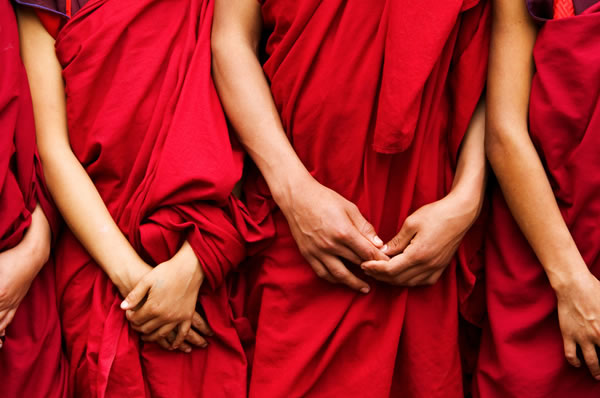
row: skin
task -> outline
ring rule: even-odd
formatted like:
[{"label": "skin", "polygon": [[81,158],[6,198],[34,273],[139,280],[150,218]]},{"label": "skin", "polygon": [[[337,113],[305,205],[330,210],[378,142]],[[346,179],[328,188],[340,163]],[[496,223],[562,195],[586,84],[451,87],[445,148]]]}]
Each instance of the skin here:
[{"label": "skin", "polygon": [[[26,295],[34,279],[47,261],[50,253],[51,230],[47,220],[39,204],[32,214],[31,223],[22,240],[14,247],[0,253],[0,336],[4,336],[6,329],[12,321],[19,305]],[[3,345],[2,339],[0,340],[0,349]]]},{"label": "skin", "polygon": [[[153,268],[142,260],[115,223],[92,181],[70,148],[67,125],[64,86],[61,67],[56,57],[53,38],[49,35],[33,12],[26,8],[17,8],[22,57],[27,71],[32,95],[38,148],[47,184],[57,206],[71,230],[92,257],[108,276],[124,298],[140,283],[144,284],[135,290],[135,294],[122,305],[133,328],[145,334],[144,340],[157,342],[164,348],[191,352],[191,344],[200,347],[206,346],[206,341],[197,331],[207,331],[206,323],[195,310],[198,292],[204,278],[199,262],[188,244],[184,245],[173,258]],[[135,308],[128,303],[142,303]],[[148,292],[146,296],[138,297],[144,292]]]},{"label": "skin", "polygon": [[[262,26],[260,6],[255,0],[216,0],[212,35],[213,75],[223,106],[241,141],[265,178],[275,201],[288,221],[293,236],[302,254],[318,276],[334,283],[341,283],[367,294],[370,288],[368,284],[351,273],[339,259],[344,258],[356,264],[361,264],[366,273],[381,281],[401,285],[431,284],[437,280],[450,261],[463,235],[477,217],[482,204],[486,170],[483,142],[482,121],[470,130],[469,138],[461,151],[460,164],[451,193],[443,199],[420,209],[412,215],[397,236],[384,246],[372,226],[360,213],[355,205],[315,180],[308,172],[298,157],[286,136],[257,55]],[[408,250],[411,256],[399,254]]]},{"label": "skin", "polygon": [[497,177],[507,203],[515,219],[541,263],[556,294],[559,320],[564,345],[565,357],[572,366],[581,367],[581,362],[576,353],[577,344],[581,349],[587,366],[594,377],[600,381],[600,368],[594,345],[600,345],[600,282],[589,271],[563,219],[541,161],[535,149],[528,132],[528,104],[534,67],[532,52],[538,30],[527,12],[524,1],[495,0],[488,84],[488,97],[487,130],[485,143],[487,155]]}]

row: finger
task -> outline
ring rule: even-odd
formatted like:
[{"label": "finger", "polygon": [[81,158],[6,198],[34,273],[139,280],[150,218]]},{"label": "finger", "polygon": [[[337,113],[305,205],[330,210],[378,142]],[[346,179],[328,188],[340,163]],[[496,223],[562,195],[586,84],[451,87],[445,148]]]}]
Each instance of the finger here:
[{"label": "finger", "polygon": [[155,332],[159,329],[166,324],[162,319],[158,318],[154,318],[144,323],[139,325],[131,324],[132,329],[139,333],[147,335],[151,334]]},{"label": "finger", "polygon": [[417,227],[414,219],[409,216],[405,221],[397,235],[388,242],[386,244],[382,249],[382,252],[389,256],[394,256],[404,251],[410,243],[414,237],[417,231]]},{"label": "finger", "polygon": [[208,344],[207,340],[200,335],[195,331],[191,328],[185,339],[188,342],[196,346],[203,348],[205,348]]},{"label": "finger", "polygon": [[120,306],[123,310],[133,309],[140,305],[146,296],[152,284],[150,278],[144,277],[134,288],[127,296],[122,302]]},{"label": "finger", "polygon": [[348,209],[347,213],[351,220],[354,225],[360,233],[364,237],[369,240],[369,242],[379,248],[383,248],[383,241],[378,237],[374,228],[363,216],[357,206],[352,206]]},{"label": "finger", "polygon": [[215,334],[214,333],[202,316],[201,316],[196,312],[195,312],[192,318],[192,326],[197,330],[205,335],[209,336],[213,336]]},{"label": "finger", "polygon": [[[9,311],[9,309],[5,309],[0,311],[0,324],[5,322],[4,321],[4,320]],[[1,328],[2,330],[6,328]]]},{"label": "finger", "polygon": [[172,345],[174,349],[175,348],[179,348],[179,347],[183,342],[189,331],[191,327],[191,321],[184,321],[179,324],[178,328],[177,335]]},{"label": "finger", "polygon": [[[383,276],[397,277],[402,273],[406,272],[422,264],[421,262],[416,260],[409,251],[405,252],[395,256],[388,261],[369,261],[361,264],[361,268],[367,272],[376,274],[380,274]],[[417,270],[413,270],[411,276],[416,275]]]},{"label": "finger", "polygon": [[417,286],[430,286],[436,283],[439,278],[445,269],[435,269],[424,267],[415,267],[410,269],[405,272],[400,274],[395,278],[396,284],[401,285],[412,287]]},{"label": "finger", "polygon": [[331,256],[324,256],[322,259],[323,263],[327,268],[332,277],[338,282],[346,285],[353,289],[365,294],[369,292],[370,288],[368,284],[357,277],[346,268],[343,264],[337,257]]},{"label": "finger", "polygon": [[171,344],[175,341],[176,337],[176,329],[172,330],[166,338],[170,345],[171,346],[173,345]]},{"label": "finger", "polygon": [[358,264],[362,263],[363,260],[353,251],[351,249],[344,245],[336,245],[331,251],[331,253],[336,255],[349,261],[354,264]]},{"label": "finger", "polygon": [[[168,351],[172,351],[173,349],[167,340],[168,339],[163,338],[156,341],[156,343],[162,348]],[[142,338],[143,340],[143,337]]]},{"label": "finger", "polygon": [[355,228],[352,228],[341,236],[344,238],[340,242],[355,253],[358,257],[364,261],[373,260],[390,260],[381,250],[376,247]]},{"label": "finger", "polygon": [[157,342],[158,340],[165,339],[168,335],[177,325],[177,323],[169,323],[158,328],[153,332],[149,334],[142,335],[141,340],[148,342]]},{"label": "finger", "polygon": [[569,338],[564,338],[563,336],[563,341],[565,357],[569,364],[577,368],[581,367],[581,362],[577,356],[577,347],[575,341]]},{"label": "finger", "polygon": [[336,284],[337,282],[333,276],[331,275],[327,269],[320,261],[313,257],[309,257],[311,258],[307,258],[307,260],[311,266],[311,267],[317,276],[331,283]]},{"label": "finger", "polygon": [[12,309],[8,310],[4,316],[4,317],[0,323],[0,330],[5,330],[12,321],[16,312],[16,309]]},{"label": "finger", "polygon": [[186,353],[190,353],[192,351],[192,347],[186,343],[185,342],[179,345],[178,350]]},{"label": "finger", "polygon": [[583,355],[586,363],[592,375],[595,379],[600,380],[600,366],[598,361],[598,357],[595,348],[594,344],[587,343],[584,347],[584,345],[581,346]]}]

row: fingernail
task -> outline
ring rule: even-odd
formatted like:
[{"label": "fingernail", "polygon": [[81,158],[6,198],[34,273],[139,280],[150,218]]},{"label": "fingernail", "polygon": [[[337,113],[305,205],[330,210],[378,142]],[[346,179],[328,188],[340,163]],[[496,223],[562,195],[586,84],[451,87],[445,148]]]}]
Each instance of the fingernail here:
[{"label": "fingernail", "polygon": [[185,351],[184,349],[185,353],[191,353],[192,349],[188,347],[187,349],[186,347]]},{"label": "fingernail", "polygon": [[201,348],[206,348],[208,345],[208,343],[206,342],[202,344],[201,343]]},{"label": "fingernail", "polygon": [[375,244],[375,245],[379,246],[383,245],[383,241],[377,236],[374,236],[373,241]]},{"label": "fingernail", "polygon": [[598,375],[596,376],[595,377],[596,380],[600,380],[600,375]]},{"label": "fingernail", "polygon": [[386,252],[388,250],[388,246],[387,244],[385,245],[381,248],[381,251]]},{"label": "fingernail", "polygon": [[364,294],[368,294],[370,290],[370,288],[368,287],[364,287],[360,289],[360,292]]},{"label": "fingernail", "polygon": [[128,302],[124,300],[124,302],[123,300],[120,306],[120,308],[124,310],[128,308],[129,306]]}]

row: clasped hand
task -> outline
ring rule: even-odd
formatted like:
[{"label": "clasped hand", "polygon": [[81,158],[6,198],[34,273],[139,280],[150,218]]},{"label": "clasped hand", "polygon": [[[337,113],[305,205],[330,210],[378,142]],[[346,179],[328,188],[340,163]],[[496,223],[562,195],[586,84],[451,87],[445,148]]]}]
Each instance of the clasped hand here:
[{"label": "clasped hand", "polygon": [[190,353],[193,345],[204,349],[208,343],[203,336],[212,336],[213,332],[203,318],[196,311],[198,296],[204,277],[200,264],[190,245],[186,242],[173,258],[158,265],[143,275],[127,295],[120,307],[126,311],[126,316],[133,329],[142,334],[142,340],[146,342],[155,342],[165,349],[170,350],[177,349]]},{"label": "clasped hand", "polygon": [[445,198],[421,207],[406,219],[398,234],[381,249],[384,253],[392,258],[388,261],[367,261],[361,264],[361,268],[370,276],[380,281],[395,285],[410,286],[431,285],[437,282],[454,255],[462,239],[476,218],[478,213],[464,206],[452,196],[446,196]]}]

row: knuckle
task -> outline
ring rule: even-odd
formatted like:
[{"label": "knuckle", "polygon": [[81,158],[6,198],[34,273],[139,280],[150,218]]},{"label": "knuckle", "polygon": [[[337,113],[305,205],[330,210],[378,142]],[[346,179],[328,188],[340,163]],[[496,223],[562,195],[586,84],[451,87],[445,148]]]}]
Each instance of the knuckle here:
[{"label": "knuckle", "polygon": [[350,230],[348,227],[343,227],[339,229],[338,229],[335,234],[335,238],[339,240],[347,240],[350,236],[351,235]]},{"label": "knuckle", "polygon": [[324,279],[326,279],[328,273],[325,270],[321,269],[316,269],[315,272],[318,277]]},{"label": "knuckle", "polygon": [[406,217],[405,223],[404,223],[407,228],[412,229],[416,227],[417,223],[416,219],[414,217],[410,216],[407,219]]},{"label": "knuckle", "polygon": [[330,271],[331,275],[336,279],[344,279],[347,275],[345,271],[341,269],[335,269]]}]

